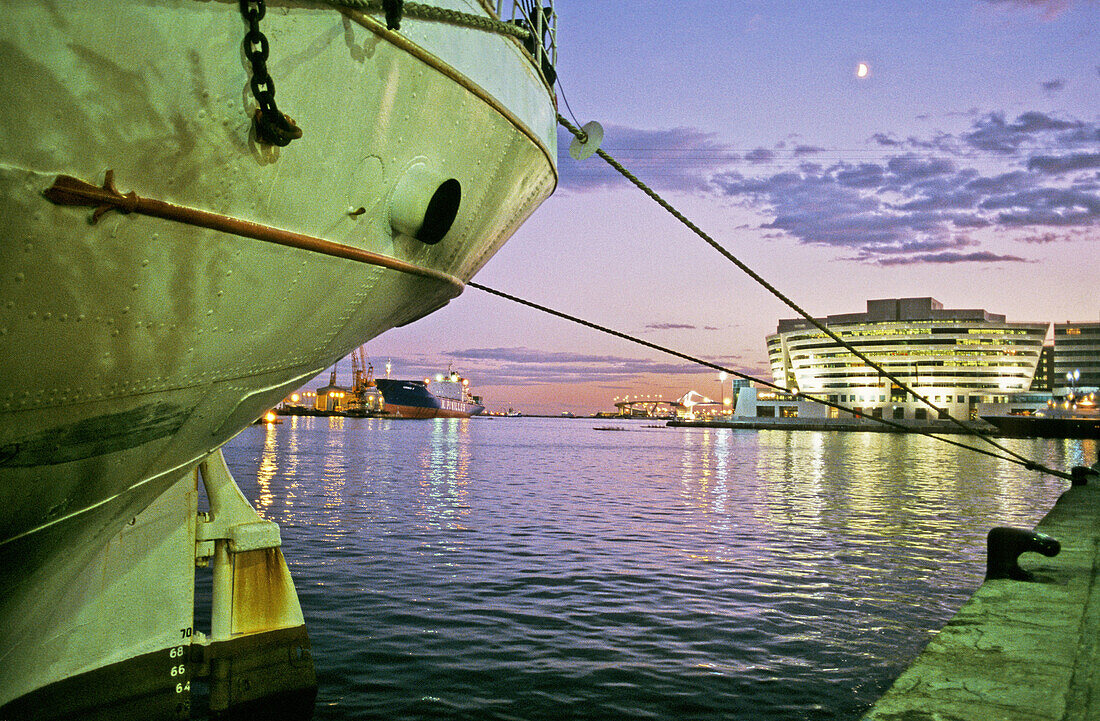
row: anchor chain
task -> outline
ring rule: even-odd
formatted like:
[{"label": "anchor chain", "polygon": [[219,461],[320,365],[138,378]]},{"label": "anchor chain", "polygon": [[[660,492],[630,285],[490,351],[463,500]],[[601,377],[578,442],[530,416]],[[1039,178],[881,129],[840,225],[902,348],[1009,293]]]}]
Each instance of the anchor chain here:
[{"label": "anchor chain", "polygon": [[243,41],[245,55],[251,65],[252,75],[250,83],[253,94],[259,105],[253,117],[257,135],[263,142],[281,147],[302,136],[302,131],[290,117],[278,110],[275,101],[275,85],[267,70],[266,63],[269,52],[269,41],[259,28],[259,22],[266,14],[265,0],[240,0],[240,10],[249,27]]}]

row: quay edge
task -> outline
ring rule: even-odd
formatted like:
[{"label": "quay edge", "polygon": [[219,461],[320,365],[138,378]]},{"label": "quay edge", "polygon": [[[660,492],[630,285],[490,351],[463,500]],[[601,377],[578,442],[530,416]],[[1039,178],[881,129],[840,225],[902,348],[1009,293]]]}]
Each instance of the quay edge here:
[{"label": "quay edge", "polygon": [[863,717],[863,721],[1082,721],[1100,718],[1100,673],[1097,669],[1100,621],[1100,463],[1076,473],[1085,482],[1066,491],[1034,530],[1059,540],[1062,550],[1050,559],[1035,553],[1023,553],[1021,567],[1035,575],[1035,582],[1000,579],[987,580]]},{"label": "quay edge", "polygon": [[[749,430],[824,431],[846,431],[861,432],[963,434],[964,430],[954,423],[937,419],[892,421],[905,428],[891,427],[866,418],[775,418],[737,417],[727,420],[671,420],[666,423],[670,427],[689,427],[722,428]],[[970,428],[992,435],[998,435],[995,427],[984,422],[968,422]]]}]

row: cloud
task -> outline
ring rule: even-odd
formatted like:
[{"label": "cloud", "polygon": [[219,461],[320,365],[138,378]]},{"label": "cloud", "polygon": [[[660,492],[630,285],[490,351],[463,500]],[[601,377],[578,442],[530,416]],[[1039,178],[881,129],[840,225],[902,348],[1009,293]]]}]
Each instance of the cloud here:
[{"label": "cloud", "polygon": [[872,139],[878,144],[887,147],[904,147],[904,141],[899,140],[889,133],[880,133],[882,132],[873,134]]},{"label": "cloud", "polygon": [[[716,140],[715,134],[692,128],[674,128],[666,130],[646,130],[606,124],[604,140],[600,147],[652,186],[664,190],[697,191],[705,190],[710,175],[740,160],[741,156],[729,146]],[[564,189],[580,191],[612,187],[624,187],[630,183],[598,156],[593,156],[583,161],[575,161],[567,151],[574,137],[559,126],[558,136],[559,186]]]},{"label": "cloud", "polygon": [[[641,377],[658,377],[672,384],[694,382],[693,377],[713,374],[712,369],[690,362],[608,355],[547,351],[525,347],[498,347],[494,348],[474,348],[450,351],[444,354],[468,371],[463,374],[472,378],[479,388],[491,386],[520,386],[529,387],[536,384],[602,384],[608,387],[635,382]],[[722,355],[703,359],[734,370],[751,373],[756,369],[747,370],[739,366],[743,363],[739,355]],[[770,377],[770,371],[758,375],[766,378]]]},{"label": "cloud", "polygon": [[[975,122],[973,130],[962,135],[962,141],[972,149],[1007,155],[1016,153],[1019,149],[1052,142],[1071,145],[1081,142],[1088,142],[1089,128],[1082,121],[1071,121],[1059,119],[1040,112],[1033,111],[1022,114],[1013,122],[1006,122],[1003,113],[990,113]],[[1094,141],[1099,128],[1091,128],[1091,133]],[[1079,131],[1086,131],[1083,135]]]},{"label": "cloud", "polygon": [[970,253],[961,253],[948,251],[939,253],[926,253],[903,257],[877,259],[876,264],[885,266],[915,264],[941,264],[985,262],[1033,262],[1021,257],[1012,255],[1000,255],[985,251],[981,251]]},{"label": "cloud", "polygon": [[[568,352],[546,351],[524,347],[498,347],[494,348],[475,348],[450,351],[444,354],[458,362],[464,362],[468,365],[476,364],[484,377],[491,379],[491,385],[526,385],[538,383],[626,382],[644,375],[676,376],[691,375],[710,371],[697,364],[686,362],[671,362],[611,355],[599,355]],[[480,385],[490,385],[484,381]]]},{"label": "cloud", "polygon": [[1004,211],[997,214],[997,220],[1000,225],[1019,226],[1084,226],[1096,224],[1100,219],[1100,196],[1068,188],[1038,187],[1013,193],[991,197],[982,201],[979,206],[984,210],[997,210]]},{"label": "cloud", "polygon": [[[1010,119],[1000,112],[970,113],[968,127],[954,135],[937,130],[924,137],[900,138],[889,132],[874,133],[867,142],[878,149],[875,160],[810,162],[799,159],[825,150],[802,140],[790,147],[786,138],[770,149],[761,146],[740,154],[708,132],[689,128],[654,131],[608,126],[607,150],[651,186],[729,199],[766,216],[757,224],[748,226],[763,238],[783,237],[845,251],[845,255],[872,264],[1023,262],[1023,258],[973,247],[995,230],[1007,239],[1041,238],[1057,229],[1052,238],[1100,239],[1095,229],[1100,223],[1100,124],[1032,110]],[[562,181],[579,190],[608,186],[621,180],[607,164],[594,158],[581,174],[575,161],[563,162]],[[653,324],[647,330],[679,329],[678,324]]]},{"label": "cloud", "polygon": [[1100,168],[1100,153],[1077,153],[1061,156],[1052,156],[1040,155],[1031,157],[1028,161],[1027,166],[1028,170],[1035,170],[1045,173],[1058,175],[1081,170]]},{"label": "cloud", "polygon": [[1065,234],[1050,232],[1022,237],[1018,238],[1021,242],[1041,244],[1064,241],[1070,239]]},{"label": "cloud", "polygon": [[651,323],[644,326],[648,330],[677,330],[681,329],[692,330],[696,330],[697,326],[693,324],[677,323]]},{"label": "cloud", "polygon": [[881,147],[894,148],[905,148],[921,150],[940,150],[948,153],[960,154],[959,141],[949,134],[938,131],[931,138],[923,139],[911,136],[902,141],[891,133],[878,132],[872,135],[870,140]]},{"label": "cloud", "polygon": [[[779,231],[803,243],[853,250],[855,259],[876,264],[1025,262],[1022,257],[978,250],[962,251],[979,243],[966,233],[983,228],[1013,232],[1026,231],[1028,238],[1042,237],[1046,229],[1093,229],[1100,223],[1100,176],[1088,173],[1100,167],[1100,154],[1079,147],[1097,137],[1100,125],[1029,111],[1010,121],[1001,114],[991,113],[975,118],[965,132],[953,137],[937,132],[929,142],[914,138],[904,141],[884,132],[873,135],[869,142],[889,150],[881,162],[840,162],[827,166],[802,164],[798,170],[752,176],[747,169],[717,173],[712,180],[716,191],[726,197],[743,199],[772,218],[758,225],[761,231]],[[983,173],[971,165],[975,162],[1004,168],[1001,172]],[[917,148],[951,149],[947,153]]]},{"label": "cloud", "polygon": [[984,0],[987,4],[1026,9],[1037,9],[1042,11],[1042,18],[1049,21],[1056,18],[1069,8],[1072,3],[1072,0]]},{"label": "cloud", "polygon": [[749,162],[755,164],[771,162],[776,158],[776,153],[770,150],[760,147],[750,151],[744,155],[744,159]]},{"label": "cloud", "polygon": [[1054,79],[1049,81],[1040,82],[1040,86],[1043,92],[1048,96],[1053,96],[1064,89],[1065,81],[1061,79]]}]

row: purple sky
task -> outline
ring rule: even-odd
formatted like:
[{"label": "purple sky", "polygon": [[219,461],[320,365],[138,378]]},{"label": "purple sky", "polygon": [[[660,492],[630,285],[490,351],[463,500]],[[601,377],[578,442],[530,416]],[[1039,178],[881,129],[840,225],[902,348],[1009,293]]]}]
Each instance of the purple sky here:
[{"label": "purple sky", "polygon": [[[598,119],[605,128],[604,148],[758,273],[815,315],[861,311],[869,298],[931,295],[950,307],[981,307],[1019,321],[1099,320],[1100,300],[1096,280],[1100,259],[1100,1],[980,0],[945,2],[590,2],[559,0],[559,86],[580,123]],[[476,277],[476,281],[678,350],[769,378],[763,337],[793,313],[596,158],[573,162],[561,134],[559,189]],[[379,371],[390,358],[396,377],[421,377],[454,364],[485,397],[489,408],[542,413],[610,411],[613,396],[654,393],[676,398],[691,389],[717,397],[717,374],[469,289],[446,308],[408,327],[391,331],[367,344],[366,353]],[[871,69],[864,79],[855,75],[861,61]]]}]

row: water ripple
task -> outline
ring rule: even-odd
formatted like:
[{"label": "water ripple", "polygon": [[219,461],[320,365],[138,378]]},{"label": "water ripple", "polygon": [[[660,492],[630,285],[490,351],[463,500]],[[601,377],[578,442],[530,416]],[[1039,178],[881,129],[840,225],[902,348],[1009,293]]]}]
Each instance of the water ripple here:
[{"label": "water ripple", "polygon": [[[295,419],[280,426],[248,429],[226,447],[225,456],[245,492],[266,517],[281,523],[286,553],[307,619],[320,686],[316,719],[857,719],[982,580],[985,531],[995,525],[1033,525],[1052,504],[1064,483],[921,437],[861,434],[647,428],[632,424],[630,433],[594,433],[589,422],[547,419],[398,422],[373,419]],[[1066,468],[1096,454],[1094,441],[1014,441],[1016,450]]]}]

